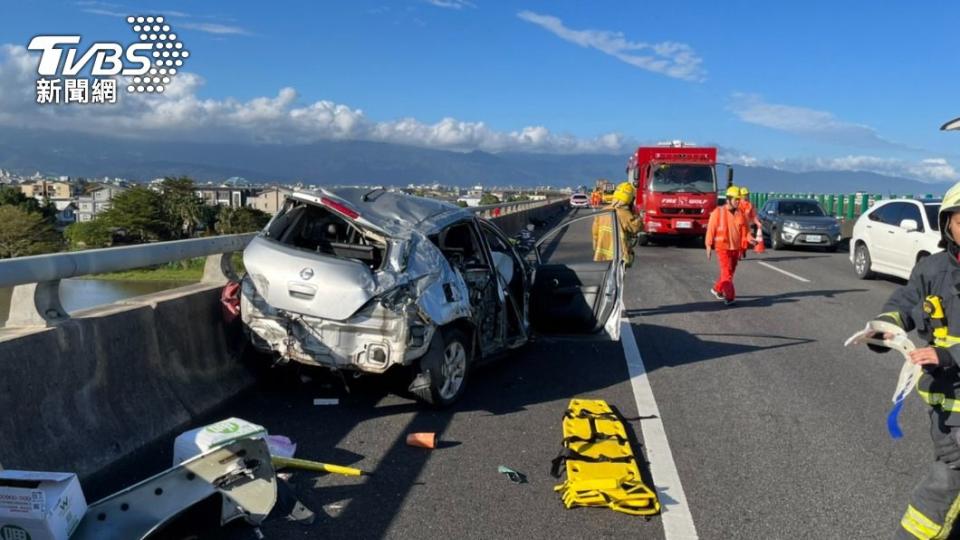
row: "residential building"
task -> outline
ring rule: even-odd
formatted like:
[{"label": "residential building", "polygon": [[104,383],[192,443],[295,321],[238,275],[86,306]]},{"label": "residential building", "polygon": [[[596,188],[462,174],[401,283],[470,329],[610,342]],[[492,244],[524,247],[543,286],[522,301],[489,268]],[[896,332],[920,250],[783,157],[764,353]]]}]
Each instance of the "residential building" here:
[{"label": "residential building", "polygon": [[76,221],[81,222],[91,221],[98,215],[110,208],[112,204],[112,199],[118,194],[124,192],[127,188],[111,185],[99,185],[86,194],[77,198],[77,205],[78,207]]},{"label": "residential building", "polygon": [[274,215],[280,210],[287,195],[291,194],[295,191],[286,187],[271,187],[253,196],[248,197],[247,201],[247,205],[252,208]]},{"label": "residential building", "polygon": [[197,196],[208,206],[215,206],[219,205],[229,207],[237,208],[246,206],[248,197],[252,194],[253,190],[249,188],[209,187],[195,187],[194,189]]},{"label": "residential building", "polygon": [[47,198],[50,199],[71,199],[76,193],[74,185],[67,182],[43,180],[24,183],[20,185],[20,189],[25,196],[35,198],[39,200]]},{"label": "residential building", "polygon": [[62,230],[71,224],[77,222],[77,212],[78,208],[77,204],[72,201],[62,208],[58,207],[58,211],[55,216],[56,225],[55,225],[58,230]]}]

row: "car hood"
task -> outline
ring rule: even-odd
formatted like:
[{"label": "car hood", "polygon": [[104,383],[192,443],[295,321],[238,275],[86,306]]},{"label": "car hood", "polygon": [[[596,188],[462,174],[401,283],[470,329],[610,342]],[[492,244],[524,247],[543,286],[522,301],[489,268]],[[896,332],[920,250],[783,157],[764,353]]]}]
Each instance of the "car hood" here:
[{"label": "car hood", "polygon": [[805,227],[828,227],[839,223],[836,218],[829,216],[790,216],[784,215],[778,217],[782,222],[793,221]]}]

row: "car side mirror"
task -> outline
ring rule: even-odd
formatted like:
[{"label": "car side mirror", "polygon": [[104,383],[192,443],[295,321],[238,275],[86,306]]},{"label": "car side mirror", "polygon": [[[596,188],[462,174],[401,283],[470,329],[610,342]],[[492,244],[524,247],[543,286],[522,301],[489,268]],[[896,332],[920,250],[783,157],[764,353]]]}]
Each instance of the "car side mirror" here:
[{"label": "car side mirror", "polygon": [[908,232],[918,231],[919,227],[917,221],[910,219],[905,219],[900,222],[900,228]]}]

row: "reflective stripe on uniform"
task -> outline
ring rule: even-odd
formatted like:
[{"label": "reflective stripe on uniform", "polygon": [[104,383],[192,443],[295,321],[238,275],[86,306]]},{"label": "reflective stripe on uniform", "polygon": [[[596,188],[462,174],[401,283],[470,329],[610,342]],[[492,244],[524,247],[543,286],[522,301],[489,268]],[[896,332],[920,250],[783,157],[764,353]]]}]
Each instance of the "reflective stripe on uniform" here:
[{"label": "reflective stripe on uniform", "polygon": [[892,312],[881,313],[877,318],[887,316],[894,319],[897,325],[903,328],[904,326],[902,318],[898,311],[890,311]]},{"label": "reflective stripe on uniform", "polygon": [[918,394],[924,402],[931,406],[939,406],[943,411],[960,413],[960,400],[952,398],[947,398],[944,394],[936,392],[929,392],[922,390],[919,386],[919,379],[917,389]]},{"label": "reflective stripe on uniform", "polygon": [[900,523],[902,528],[920,540],[930,540],[935,539],[940,532],[942,527],[928,518],[922,513],[911,505],[909,505]]},{"label": "reflective stripe on uniform", "polygon": [[603,261],[612,260],[615,252],[615,248],[613,242],[614,235],[613,226],[613,221],[609,215],[600,215],[595,218],[596,222],[596,231],[594,255],[594,261]]}]

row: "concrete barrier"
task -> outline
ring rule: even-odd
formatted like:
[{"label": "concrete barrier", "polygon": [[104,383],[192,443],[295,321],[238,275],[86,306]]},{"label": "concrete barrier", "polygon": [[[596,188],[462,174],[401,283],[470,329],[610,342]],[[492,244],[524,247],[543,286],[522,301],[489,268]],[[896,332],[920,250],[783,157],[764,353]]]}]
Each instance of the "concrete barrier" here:
[{"label": "concrete barrier", "polygon": [[0,334],[0,450],[0,463],[7,468],[74,471],[85,477],[140,447],[188,426],[192,420],[252,384],[252,375],[240,364],[237,353],[243,339],[222,323],[218,302],[220,285],[198,284],[75,313],[72,318],[51,328],[5,329]]},{"label": "concrete barrier", "polygon": [[534,208],[524,211],[490,218],[506,235],[513,236],[520,232],[532,220],[535,224],[539,222],[549,223],[557,217],[569,209],[569,201],[563,200],[551,204]]}]

